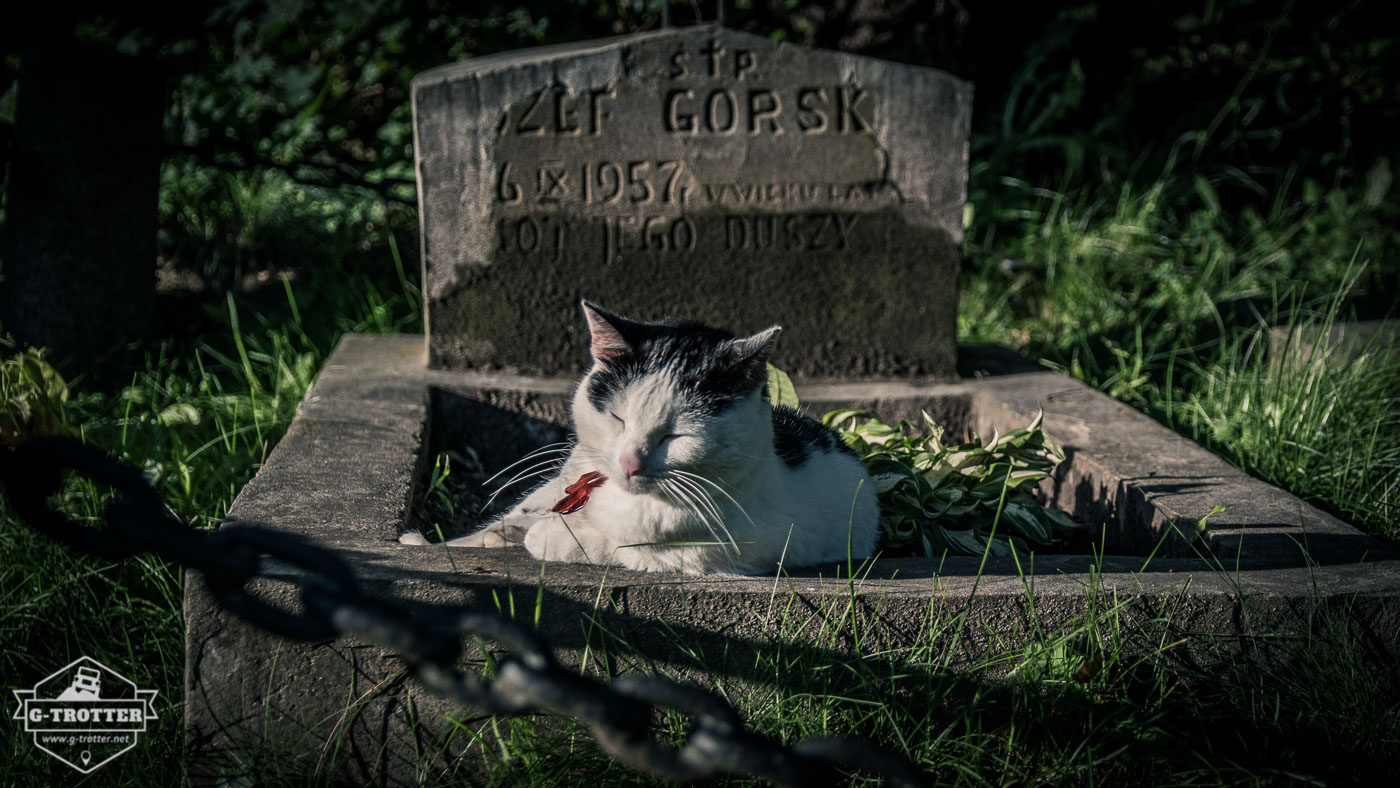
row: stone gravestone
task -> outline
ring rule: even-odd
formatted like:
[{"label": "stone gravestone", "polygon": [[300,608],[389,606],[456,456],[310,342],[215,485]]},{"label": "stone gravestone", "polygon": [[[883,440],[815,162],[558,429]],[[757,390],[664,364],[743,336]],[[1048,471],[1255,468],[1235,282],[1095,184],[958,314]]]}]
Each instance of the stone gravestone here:
[{"label": "stone gravestone", "polygon": [[785,44],[723,28],[704,26],[494,55],[434,69],[415,77],[412,93],[420,203],[429,361],[433,367],[494,370],[533,374],[574,374],[585,366],[587,337],[577,304],[581,296],[637,319],[686,316],[743,333],[783,325],[776,362],[802,378],[955,376],[956,285],[966,184],[971,86],[943,72]]}]

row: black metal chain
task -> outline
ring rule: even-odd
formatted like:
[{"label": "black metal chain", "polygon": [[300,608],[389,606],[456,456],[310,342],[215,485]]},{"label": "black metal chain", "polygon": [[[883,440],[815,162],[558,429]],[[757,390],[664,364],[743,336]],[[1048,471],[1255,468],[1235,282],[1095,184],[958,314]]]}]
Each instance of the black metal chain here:
[{"label": "black metal chain", "polygon": [[[93,447],[62,439],[42,438],[0,453],[0,479],[16,514],[31,527],[83,553],[116,560],[147,552],[202,573],[217,603],[250,624],[287,639],[312,642],[350,634],[386,647],[402,658],[419,681],[432,693],[491,714],[516,715],[546,710],[586,722],[602,749],[632,768],[678,782],[694,782],[731,774],[758,777],[780,785],[809,786],[843,783],[842,769],[872,771],[894,786],[929,785],[932,780],[909,759],[862,740],[841,736],[814,736],[789,747],[746,729],[744,720],[728,702],[713,692],[658,676],[627,674],[607,683],[570,671],[558,663],[549,644],[537,631],[502,615],[463,607],[367,597],[350,567],[337,554],[289,534],[250,524],[231,524],[210,533],[178,523],[143,474]],[[70,471],[111,487],[115,494],[103,513],[104,528],[80,524],[48,506]],[[295,566],[307,574],[299,589],[303,613],[275,608],[246,590],[248,581],[265,575],[263,557]],[[493,680],[454,667],[467,635],[497,643],[506,649]],[[680,748],[661,743],[652,731],[653,711],[669,707],[689,718],[691,727]]]}]

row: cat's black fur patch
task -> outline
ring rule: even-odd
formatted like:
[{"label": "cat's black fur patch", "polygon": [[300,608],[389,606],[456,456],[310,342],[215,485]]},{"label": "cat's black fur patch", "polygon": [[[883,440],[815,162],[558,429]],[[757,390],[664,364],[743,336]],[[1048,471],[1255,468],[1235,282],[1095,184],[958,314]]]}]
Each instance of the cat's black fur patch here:
[{"label": "cat's black fur patch", "polygon": [[669,320],[656,324],[630,324],[626,338],[634,351],[623,357],[611,360],[589,376],[586,394],[593,407],[601,414],[616,394],[632,383],[649,375],[664,372],[677,380],[682,391],[687,392],[696,408],[711,415],[721,412],[753,391],[756,382],[750,365],[721,349],[724,344],[735,337],[732,333],[690,321]]},{"label": "cat's black fur patch", "polygon": [[842,451],[856,457],[853,450],[831,429],[791,408],[784,406],[774,406],[772,412],[774,451],[787,467],[795,468],[805,464],[813,448],[826,453]]}]

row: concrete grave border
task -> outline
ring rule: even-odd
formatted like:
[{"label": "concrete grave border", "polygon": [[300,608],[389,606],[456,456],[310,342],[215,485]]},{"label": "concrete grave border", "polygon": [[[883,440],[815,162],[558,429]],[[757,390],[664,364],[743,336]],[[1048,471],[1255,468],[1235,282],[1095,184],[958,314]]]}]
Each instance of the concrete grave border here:
[{"label": "concrete grave border", "polygon": [[[828,571],[795,571],[776,588],[801,600],[822,619],[823,599],[835,594],[881,620],[891,643],[924,630],[931,604],[979,617],[983,637],[1023,634],[1030,600],[1043,626],[1071,620],[1084,610],[1087,584],[1138,604],[1132,617],[1144,628],[1158,627],[1168,606],[1176,632],[1215,633],[1188,646],[1198,663],[1246,644],[1259,631],[1306,629],[1319,605],[1345,613],[1349,626],[1391,633],[1400,622],[1400,553],[1289,494],[1247,476],[1218,457],[1082,383],[1049,371],[1025,371],[952,383],[874,382],[807,385],[798,389],[813,411],[861,400],[884,412],[936,400],[962,413],[981,434],[1023,426],[1043,406],[1046,432],[1063,445],[1069,458],[1047,493],[1057,505],[1127,533],[1196,533],[1196,523],[1219,503],[1196,547],[1209,547],[1216,569],[1172,535],[1173,555],[1138,557],[1043,556],[1035,558],[1032,577],[1023,579],[1009,563],[991,562],[979,576],[979,559],[885,559],[852,585]],[[544,567],[519,550],[422,548],[397,544],[425,465],[433,417],[433,391],[493,392],[516,408],[547,410],[569,393],[575,381],[428,370],[422,337],[348,335],[331,355],[283,439],[231,507],[227,523],[257,521],[338,550],[373,592],[414,599],[491,606],[512,595],[533,611],[537,592],[542,602],[539,627],[571,665],[589,639],[580,622],[597,620],[636,646],[652,665],[684,674],[690,663],[675,642],[718,656],[729,680],[756,681],[737,667],[768,643],[764,611],[772,608],[774,578],[687,578],[555,563]],[[414,784],[447,767],[454,747],[441,743],[455,709],[404,678],[403,664],[378,646],[348,638],[313,644],[288,643],[254,629],[216,607],[202,578],[192,572],[185,587],[187,756],[191,781],[202,784],[272,763],[280,775],[305,774],[386,784]],[[258,590],[272,603],[296,607],[288,584],[259,581]],[[301,571],[274,565],[273,576],[295,581]],[[989,645],[974,638],[967,646],[973,653]],[[659,635],[659,619],[672,636]]]}]

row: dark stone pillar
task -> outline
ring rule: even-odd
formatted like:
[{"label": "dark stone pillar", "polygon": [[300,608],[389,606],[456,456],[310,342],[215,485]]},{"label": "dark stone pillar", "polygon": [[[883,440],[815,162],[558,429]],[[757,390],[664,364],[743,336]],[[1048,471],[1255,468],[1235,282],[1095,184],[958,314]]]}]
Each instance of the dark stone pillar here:
[{"label": "dark stone pillar", "polygon": [[0,244],[0,326],[25,343],[52,348],[60,368],[69,374],[86,369],[94,360],[121,343],[141,337],[148,328],[153,300],[163,87],[157,71],[150,62],[112,52],[70,47],[34,50],[22,54],[3,240]]}]

